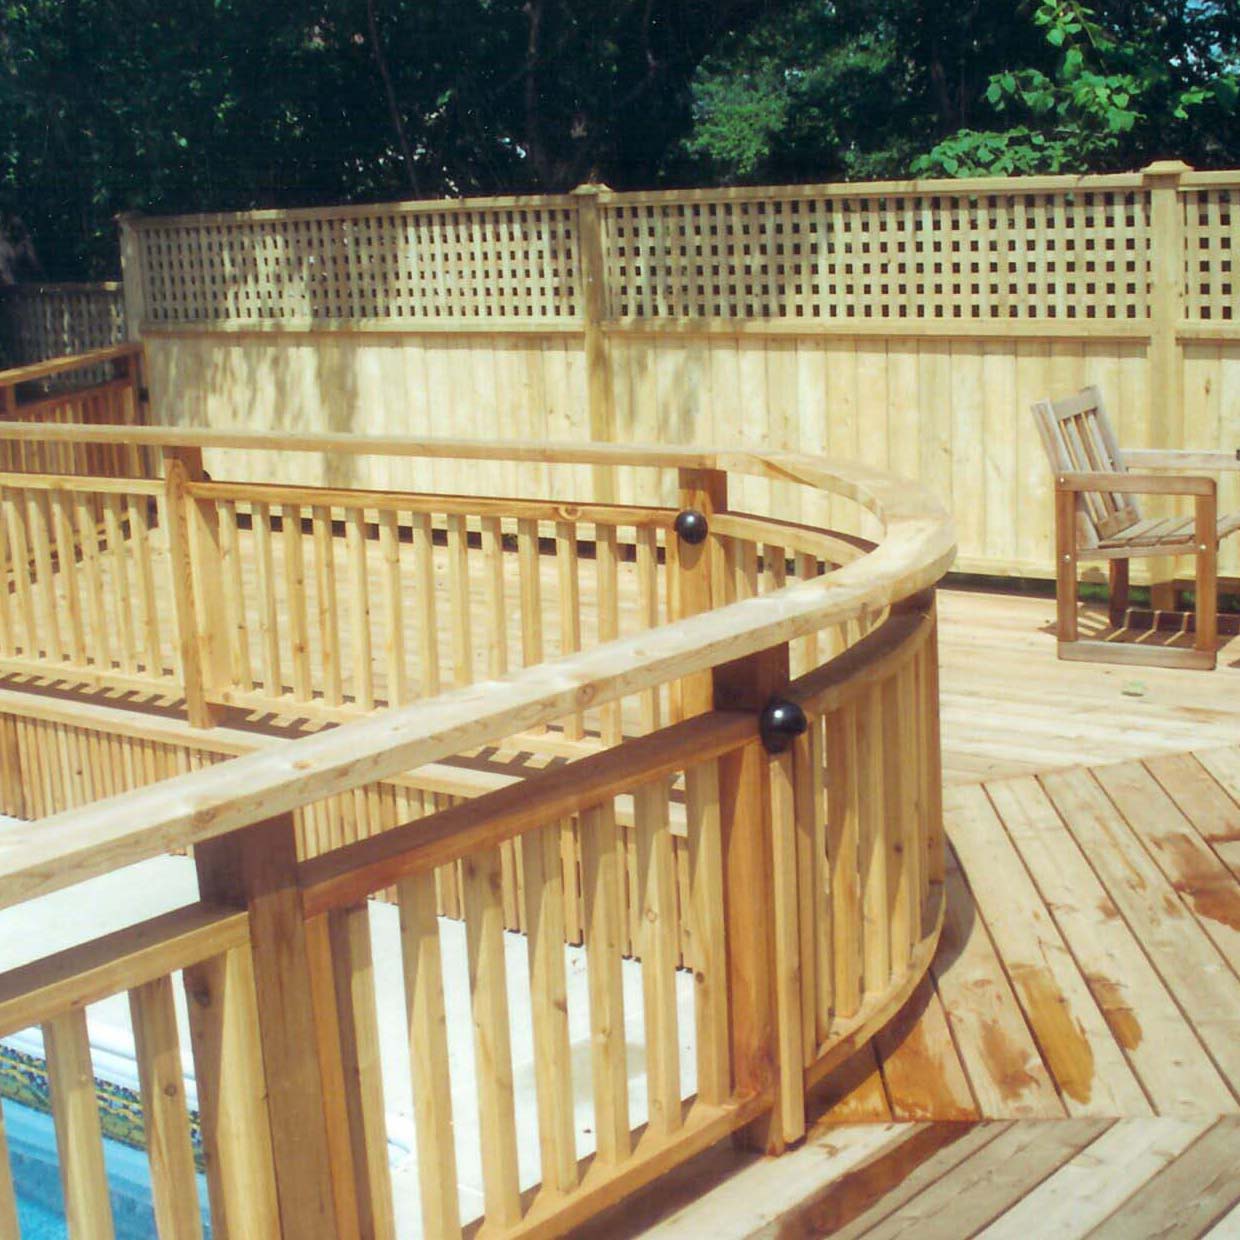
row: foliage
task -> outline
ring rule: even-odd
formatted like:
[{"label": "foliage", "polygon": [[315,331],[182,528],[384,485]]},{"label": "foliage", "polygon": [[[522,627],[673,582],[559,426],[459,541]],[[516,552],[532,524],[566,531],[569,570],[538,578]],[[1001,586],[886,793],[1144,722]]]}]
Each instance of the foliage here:
[{"label": "foliage", "polygon": [[655,184],[905,176],[913,169],[951,174],[1133,166],[1173,154],[1203,167],[1240,163],[1240,129],[1235,118],[1240,41],[1238,0],[1099,0],[1093,13],[1074,0],[968,0],[958,7],[925,0],[452,0],[308,0],[296,6],[245,0],[0,0],[0,247],[20,248],[23,222],[48,278],[83,279],[116,275],[115,213],[211,211],[453,194],[561,190],[591,178],[622,188]]},{"label": "foliage", "polygon": [[[971,175],[1095,170],[1128,166],[1159,150],[1182,155],[1197,146],[1199,160],[1223,152],[1215,122],[1222,120],[1233,125],[1240,77],[1235,56],[1235,33],[1232,29],[1231,53],[1224,53],[1222,43],[1207,42],[1168,58],[1166,48],[1135,30],[1129,33],[1107,30],[1092,11],[1076,0],[1040,0],[1032,20],[1057,56],[1049,73],[1040,68],[1006,69],[991,75],[984,98],[1001,117],[1024,118],[1006,129],[983,131],[962,128],[913,163],[913,171],[924,174]],[[1201,20],[1207,6],[1197,5],[1193,18]]]}]

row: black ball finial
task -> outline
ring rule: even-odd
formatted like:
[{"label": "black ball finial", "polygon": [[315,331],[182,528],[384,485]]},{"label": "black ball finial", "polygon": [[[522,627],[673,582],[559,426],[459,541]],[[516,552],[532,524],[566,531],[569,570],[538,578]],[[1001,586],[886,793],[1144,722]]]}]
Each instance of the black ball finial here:
[{"label": "black ball finial", "polygon": [[690,545],[699,545],[705,540],[709,532],[709,527],[706,516],[699,511],[692,509],[681,510],[676,517],[674,523],[675,532],[686,543]]},{"label": "black ball finial", "polygon": [[808,723],[805,713],[797,703],[774,697],[765,706],[759,718],[759,732],[764,747],[769,754],[779,754],[785,752],[794,738],[806,732]]}]

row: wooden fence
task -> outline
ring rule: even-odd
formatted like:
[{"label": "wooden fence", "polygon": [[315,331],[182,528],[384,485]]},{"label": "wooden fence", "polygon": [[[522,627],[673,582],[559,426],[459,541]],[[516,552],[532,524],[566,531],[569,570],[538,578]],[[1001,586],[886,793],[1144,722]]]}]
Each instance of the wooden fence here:
[{"label": "wooden fence", "polygon": [[[860,466],[841,471],[801,454],[283,436],[286,451],[565,466],[612,483],[637,470],[670,473],[677,505],[657,513],[613,504],[309,491],[203,478],[202,451],[269,449],[277,437],[251,433],[4,423],[0,440],[160,447],[163,479],[0,474],[13,549],[0,644],[13,669],[60,686],[23,713],[15,690],[0,696],[0,790],[65,812],[0,830],[0,909],[177,848],[193,847],[200,899],[187,907],[0,975],[0,1034],[42,1025],[67,1213],[72,1234],[108,1235],[110,1214],[85,1008],[113,994],[129,995],[159,1235],[202,1235],[174,996],[176,974],[185,989],[213,1234],[394,1237],[398,1204],[385,1149],[385,1078],[367,895],[395,888],[423,1235],[461,1236],[461,1120],[454,1121],[449,1039],[473,1038],[484,1231],[501,1236],[562,1235],[731,1133],[774,1154],[805,1134],[805,1092],[894,1016],[926,971],[943,923],[943,868],[934,587],[953,558],[951,521],[923,492]],[[447,806],[391,801],[389,819],[350,840],[313,838],[340,800],[444,776],[432,767],[538,737],[570,757]],[[867,508],[877,529],[872,545],[730,509],[729,492],[746,473]],[[252,730],[228,741],[212,710],[240,698],[266,715],[375,707],[382,689],[390,708],[281,745]],[[442,588],[451,603],[438,695],[420,654],[406,700],[399,671],[403,605]],[[582,944],[589,996],[588,1128],[575,1116],[564,941]],[[539,1171],[523,1178],[511,1054],[516,1020],[529,1021]],[[66,707],[83,683],[187,695],[193,729],[167,717],[165,703]],[[158,625],[133,580],[159,571],[173,599],[174,654],[148,643]],[[505,925],[526,934],[529,1015],[509,1008]],[[464,920],[468,970],[446,978],[437,911]],[[628,1045],[624,969],[640,970],[640,1051]],[[124,744],[125,776],[91,730],[143,742],[149,778]],[[81,493],[98,493],[106,520],[58,521]],[[429,652],[442,627],[424,613],[408,618],[415,648]],[[0,1229],[12,1225],[10,1169],[0,1158]],[[677,967],[692,965],[692,1017],[678,1007]],[[458,1022],[444,999],[466,987],[469,1014]],[[416,563],[429,551],[445,565],[434,585]],[[630,1077],[644,1080],[644,1121],[630,1104]],[[86,787],[125,794],[86,806]],[[241,756],[206,771],[230,743]],[[497,680],[500,651],[519,669]],[[513,599],[516,626],[497,630]],[[680,1053],[691,1020],[693,1055]]]},{"label": "wooden fence", "polygon": [[[1054,565],[1049,472],[1029,410],[1033,399],[1099,383],[1125,445],[1233,448],[1240,442],[1240,326],[1235,265],[1240,233],[1240,173],[1198,173],[1168,162],[1126,175],[614,194],[591,186],[561,197],[418,203],[125,221],[123,248],[128,319],[148,342],[156,417],[176,425],[224,426],[682,444],[701,442],[804,451],[860,461],[918,480],[955,512],[963,570],[1048,577]],[[419,488],[538,490],[546,478],[524,471],[504,478],[442,467],[413,481]],[[318,477],[287,478],[287,463],[271,463],[274,478],[372,486],[407,485],[383,465],[330,461]],[[786,516],[841,527],[849,514],[832,500],[791,490],[777,494]],[[769,496],[762,480],[742,481],[737,503],[761,506]],[[1240,481],[1222,484],[1221,508],[1240,507]],[[645,489],[612,498],[667,502]],[[1222,571],[1240,575],[1233,548]]]},{"label": "wooden fence", "polygon": [[72,354],[77,354],[122,343],[126,338],[123,295],[119,282],[91,284],[27,284],[0,288],[0,363],[9,368],[29,365]]}]

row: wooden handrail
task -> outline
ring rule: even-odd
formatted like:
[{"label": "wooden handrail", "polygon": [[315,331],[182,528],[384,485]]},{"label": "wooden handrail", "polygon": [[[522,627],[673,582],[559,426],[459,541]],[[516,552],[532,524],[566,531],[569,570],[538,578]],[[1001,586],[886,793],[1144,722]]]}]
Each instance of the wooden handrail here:
[{"label": "wooden handrail", "polygon": [[244,446],[456,457],[650,465],[728,470],[808,485],[855,500],[876,513],[886,530],[873,551],[826,575],[528,668],[501,680],[481,682],[232,762],[227,782],[208,772],[195,772],[130,795],[0,833],[0,907],[6,907],[154,855],[228,833],[251,823],[541,724],[691,675],[854,618],[873,618],[889,605],[933,585],[953,560],[954,536],[950,518],[923,491],[864,466],[834,466],[809,456],[610,446],[503,444],[393,438],[361,442],[348,435],[284,437],[262,433],[8,424],[0,429],[0,439],[42,436],[96,443],[139,443],[181,447]]},{"label": "wooden handrail", "polygon": [[12,386],[122,359],[141,355],[143,347],[140,342],[116,345],[0,371],[0,388]]}]

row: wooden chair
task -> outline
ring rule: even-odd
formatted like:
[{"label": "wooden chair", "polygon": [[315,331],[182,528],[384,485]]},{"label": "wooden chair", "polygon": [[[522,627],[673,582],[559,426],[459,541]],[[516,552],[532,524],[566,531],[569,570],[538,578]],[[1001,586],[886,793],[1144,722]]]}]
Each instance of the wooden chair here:
[{"label": "wooden chair", "polygon": [[[1240,453],[1143,450],[1120,452],[1096,386],[1057,401],[1039,400],[1032,409],[1055,475],[1055,533],[1057,572],[1057,622],[1059,658],[1209,669],[1215,668],[1218,639],[1217,560],[1219,540],[1240,529],[1240,514],[1218,518],[1216,479],[1182,472],[1188,470],[1236,468]],[[1113,627],[1124,627],[1128,604],[1129,561],[1137,557],[1192,555],[1196,558],[1196,611],[1193,649],[1121,642],[1079,639],[1077,619],[1077,560],[1108,560],[1110,573],[1110,616]],[[1145,518],[1137,502],[1137,495],[1169,495],[1193,497],[1193,516]],[[1129,472],[1129,465],[1148,470],[1175,470],[1166,474]]]}]

